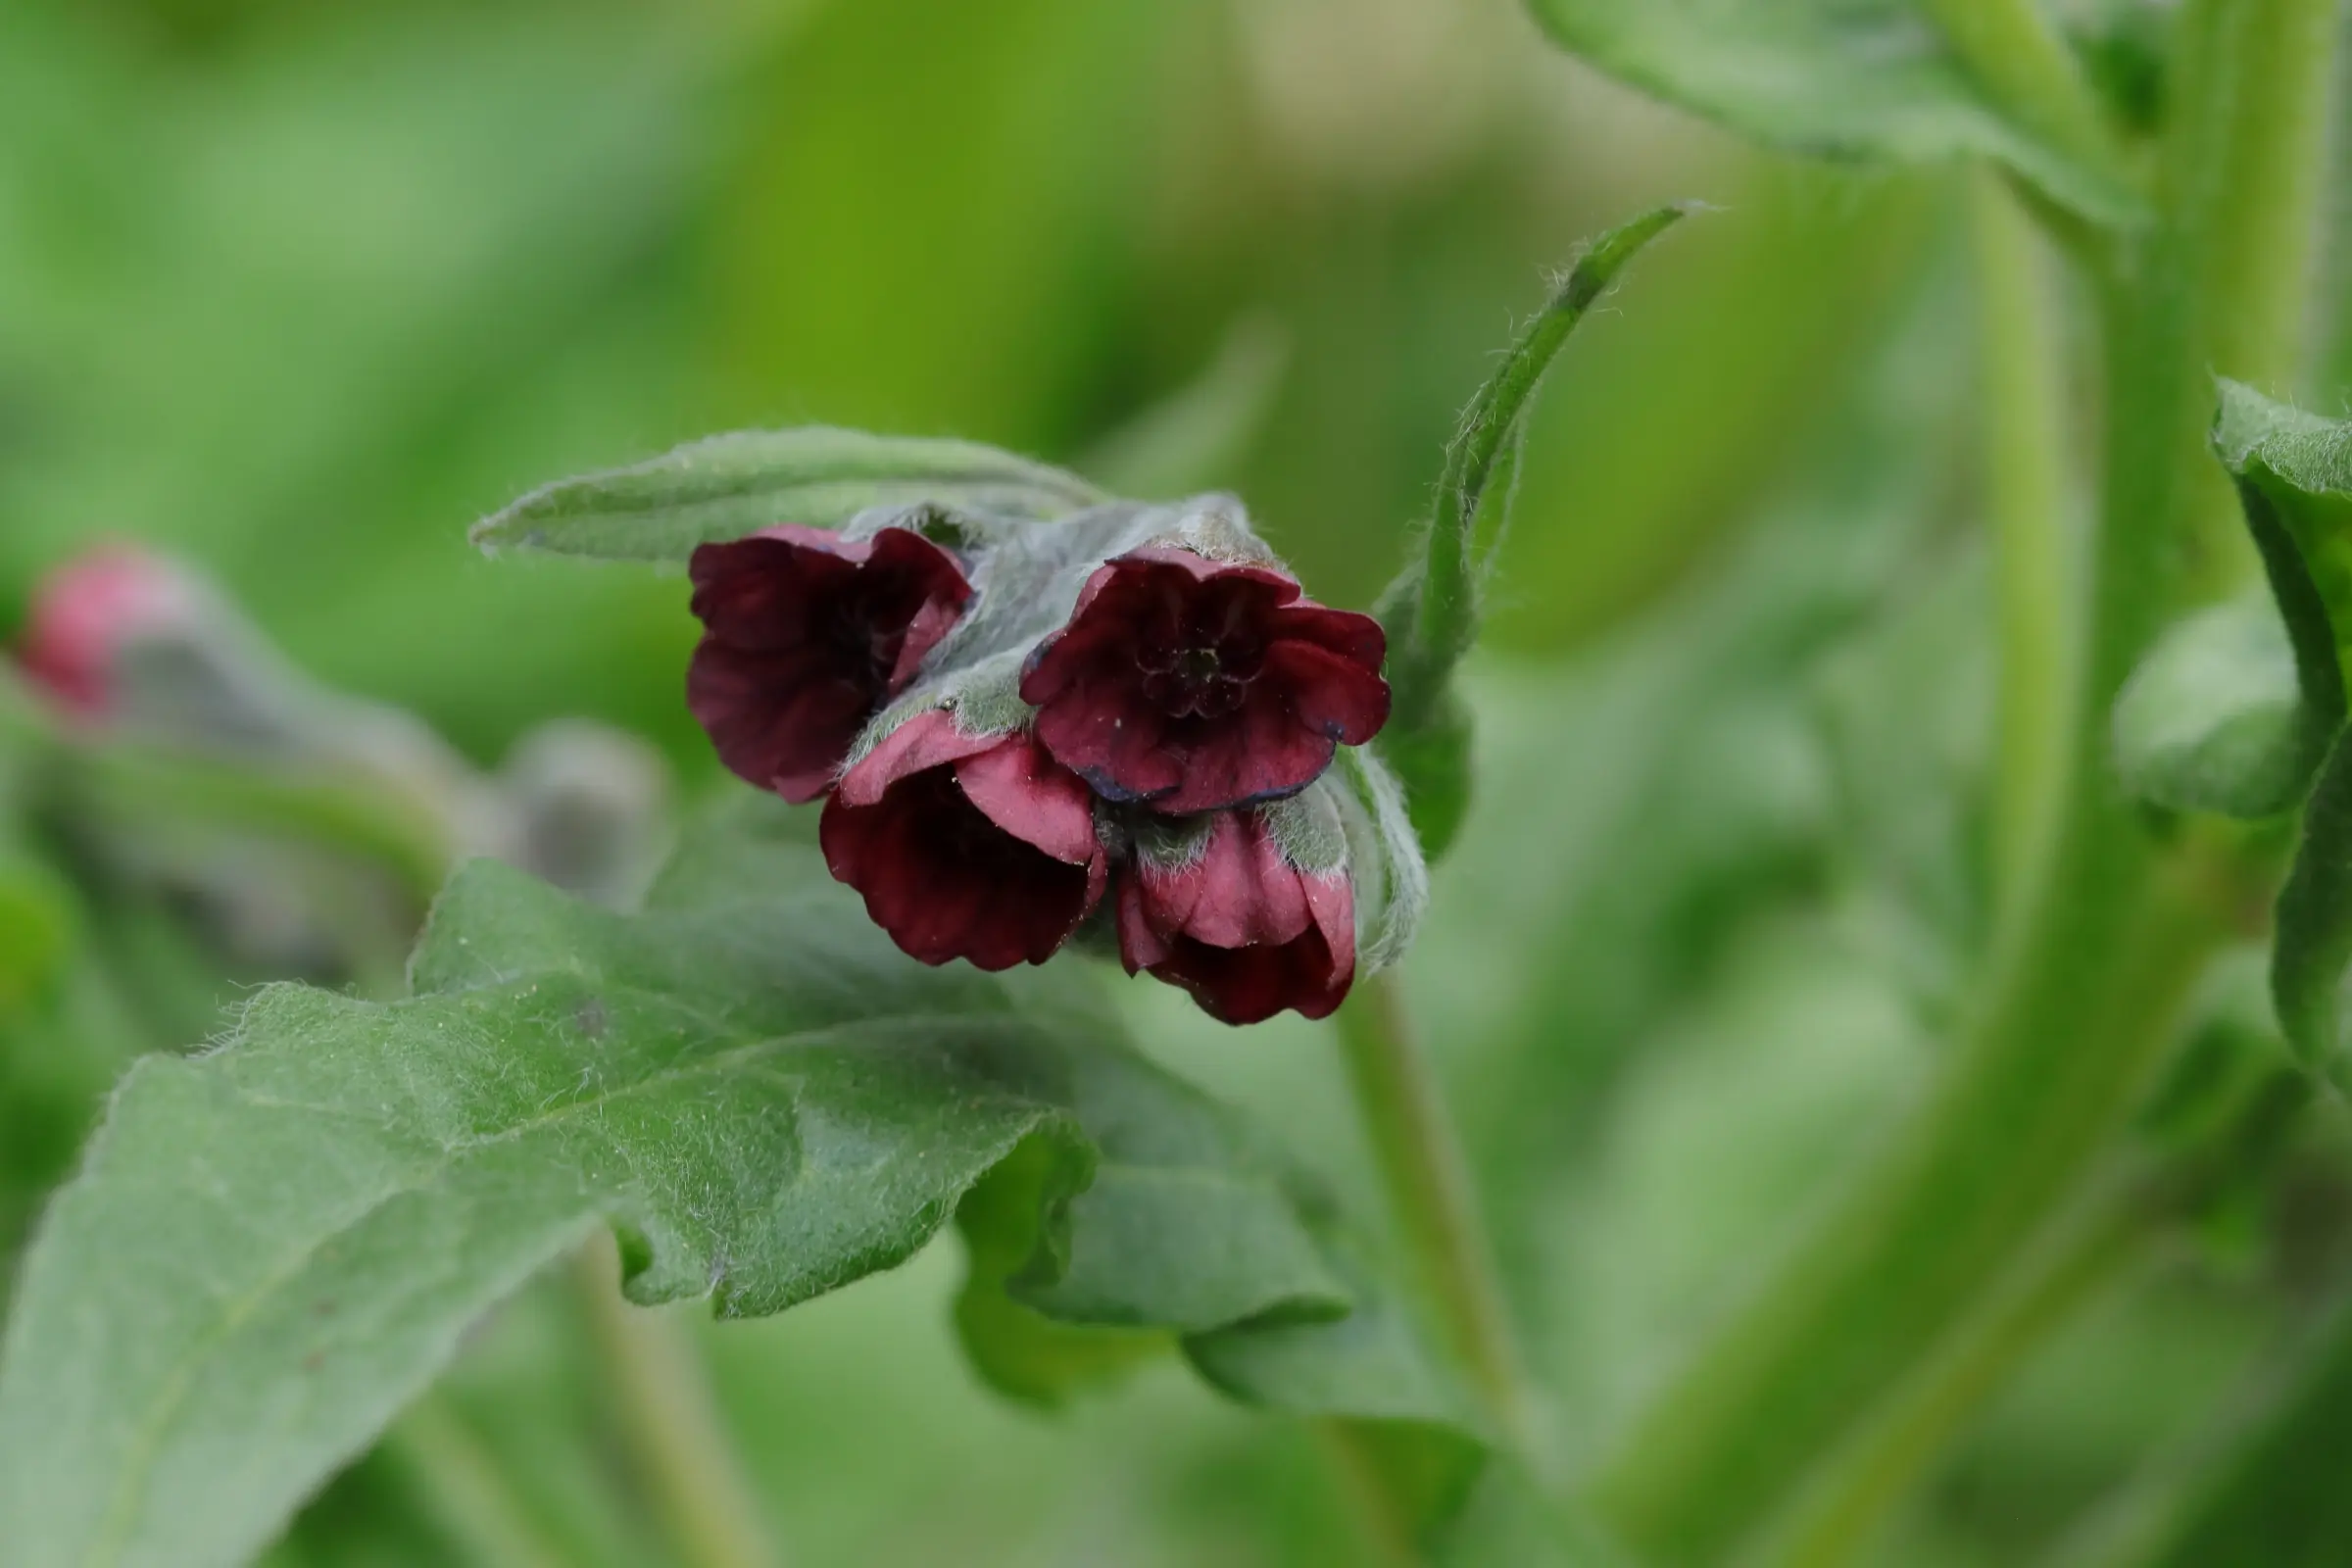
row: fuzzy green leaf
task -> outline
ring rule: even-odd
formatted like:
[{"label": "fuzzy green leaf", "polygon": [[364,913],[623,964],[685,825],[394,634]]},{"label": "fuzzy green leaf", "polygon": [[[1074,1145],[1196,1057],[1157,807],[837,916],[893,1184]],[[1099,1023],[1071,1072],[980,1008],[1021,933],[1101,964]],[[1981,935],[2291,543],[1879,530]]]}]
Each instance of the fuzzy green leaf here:
[{"label": "fuzzy green leaf", "polygon": [[2304,700],[2288,636],[2270,603],[2244,600],[2211,608],[2174,627],[2135,671],[2117,701],[2114,729],[2115,755],[2122,780],[2136,796],[2169,808],[2256,818],[2290,809],[2308,786],[2341,718],[2339,685],[2335,712]]},{"label": "fuzzy green leaf", "polygon": [[2271,987],[2279,1023],[2298,1058],[2310,1069],[2343,1084],[2347,1076],[2341,1059],[2343,989],[2347,969],[2352,969],[2352,737],[2339,737],[2323,766],[2306,804],[2302,835],[2290,872],[2278,897]]},{"label": "fuzzy green leaf", "polygon": [[2343,732],[2346,703],[2341,658],[2352,616],[2352,421],[2330,421],[2282,405],[2239,383],[2224,380],[2212,444],[2233,478],[2293,648],[2308,732],[2324,732],[2327,751],[2306,804],[2301,842],[2278,902],[2272,970],[2273,997],[2281,1027],[2299,1058],[2314,1071],[2341,1080],[2342,988],[2352,957],[2352,754]]},{"label": "fuzzy green leaf", "polygon": [[[2352,420],[2330,420],[2278,402],[2242,384],[2225,379],[2219,383],[2221,402],[2212,439],[2215,452],[2232,475],[2291,632],[2318,644],[2323,626],[2332,624],[2332,644],[2339,649],[2352,641]],[[2312,592],[2296,600],[2279,587],[2279,560],[2289,545],[2312,582]]]},{"label": "fuzzy green leaf", "polygon": [[[2137,220],[2145,208],[2079,101],[2069,101],[2065,127],[2034,126],[1998,108],[2006,83],[1982,80],[1972,72],[1962,44],[1938,25],[1933,12],[1965,15],[1960,5],[1938,8],[1919,0],[1529,0],[1537,21],[1560,45],[1612,76],[1764,144],[1801,153],[1909,163],[1977,155],[2005,163],[2052,199],[2093,220],[2117,223]],[[2008,63],[2023,52],[1988,43],[1982,56]],[[2049,57],[2066,71],[2061,45]]]},{"label": "fuzzy green leaf", "polygon": [[2249,532],[2265,568],[2272,604],[2245,601],[2207,610],[2176,626],[2145,660],[2119,698],[2115,715],[2116,757],[2125,782],[2135,794],[2164,807],[2252,818],[2288,810],[2301,800],[2348,714],[2340,647],[2352,570],[2352,425],[2336,425],[2274,402],[2238,383],[2225,381],[2212,444],[2234,479]]},{"label": "fuzzy green leaf", "polygon": [[697,546],[787,522],[829,528],[871,507],[930,503],[1015,517],[1050,518],[1104,499],[1078,476],[985,445],[960,441],[886,436],[823,425],[782,430],[740,432],[705,438],[640,464],[555,482],[533,491],[473,526],[472,542],[490,552],[512,549],[609,559],[683,563]]},{"label": "fuzzy green leaf", "polygon": [[[383,1005],[288,986],[260,993],[223,1045],[201,1057],[145,1061],[125,1080],[81,1173],[58,1198],[29,1255],[0,1366],[0,1531],[12,1561],[200,1567],[251,1554],[325,1473],[360,1449],[448,1358],[467,1324],[601,1223],[620,1231],[631,1298],[648,1302],[708,1294],[726,1315],[775,1311],[907,1257],[1007,1159],[1024,1175],[1032,1253],[1004,1276],[1041,1307],[1161,1335],[1326,1319],[1350,1305],[1317,1231],[1209,1102],[1125,1048],[1081,967],[998,979],[906,960],[858,914],[787,813],[747,812],[690,840],[637,916],[606,914],[487,861],[465,869],[443,897],[413,965],[413,999]],[[1214,1201],[1180,1203],[1172,1192],[1197,1183]]]}]

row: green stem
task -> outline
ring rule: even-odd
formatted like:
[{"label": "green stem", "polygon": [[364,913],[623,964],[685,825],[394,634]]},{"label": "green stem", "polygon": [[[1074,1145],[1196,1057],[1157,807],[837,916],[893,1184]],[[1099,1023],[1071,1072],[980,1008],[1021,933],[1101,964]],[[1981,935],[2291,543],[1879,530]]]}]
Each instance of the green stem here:
[{"label": "green stem", "polygon": [[[2068,780],[2047,865],[1997,943],[1980,1009],[1933,1092],[1826,1218],[1638,1425],[1595,1483],[1599,1509],[1634,1545],[1665,1563],[1713,1563],[1734,1556],[1832,1464],[1878,1462],[1850,1446],[1907,1383],[1947,1348],[2075,1200],[2170,1041],[2192,984],[2228,925],[2200,833],[2158,855],[2134,808],[2113,788],[2105,754],[2112,697],[2182,596],[2178,548],[2201,524],[2211,407],[2212,342],[2237,342],[2232,321],[2267,319],[2270,305],[2202,296],[2205,279],[2252,276],[2258,270],[2231,260],[2236,248],[2298,247],[2314,217],[2299,185],[2274,186],[2271,206],[2220,199],[2202,168],[2253,162],[2258,138],[2316,133],[2317,122],[2249,106],[2271,87],[2234,73],[2273,51],[2238,47],[2208,63],[2183,119],[2210,129],[2173,138],[2155,229],[2119,245],[2099,284],[2107,393],[2100,515],[2089,558],[2089,623],[2069,731]],[[2194,0],[2185,36],[2241,9],[2280,20],[2313,0]]]},{"label": "green stem", "polygon": [[1998,652],[1997,729],[1991,854],[1997,906],[2013,920],[2030,891],[2030,877],[2047,858],[2046,842],[2064,790],[2073,675],[2069,543],[2068,435],[2056,303],[2044,254],[2031,222],[2004,182],[1985,170],[1973,176],[1973,225],[1980,294],[1984,503],[1991,526]]},{"label": "green stem", "polygon": [[1386,1199],[1427,1308],[1469,1381],[1495,1437],[1532,1463],[1539,1450],[1538,1424],[1490,1249],[1479,1222],[1466,1163],[1429,1064],[1412,1030],[1393,976],[1365,980],[1339,1015],[1340,1035],[1360,1116],[1384,1186]]},{"label": "green stem", "polygon": [[1368,1568],[1419,1568],[1425,1559],[1414,1539],[1414,1524],[1387,1485],[1380,1466],[1370,1450],[1364,1427],[1353,1421],[1334,1419],[1312,1422],[1312,1427],[1352,1504],[1351,1512],[1360,1529],[1360,1542]]},{"label": "green stem", "polygon": [[1855,1560],[1955,1430],[2065,1321],[2147,1255],[2147,1230],[2129,1191],[2119,1184],[2042,1253],[2029,1260],[2021,1278],[1986,1303],[1983,1319],[1971,1322],[1857,1444],[1855,1462],[1830,1470],[1828,1487],[1803,1502],[1768,1558],[1779,1568],[1833,1568]]},{"label": "green stem", "polygon": [[423,907],[436,896],[459,851],[450,827],[424,805],[377,780],[358,773],[296,769],[137,742],[108,740],[83,747],[71,755],[68,783],[100,803],[132,817],[201,820],[266,837],[301,841],[380,865]]},{"label": "green stem", "polygon": [[[2173,53],[2180,74],[2159,200],[2175,223],[2169,236],[2208,369],[2288,396],[2317,271],[2337,0],[2190,0],[2181,13]],[[2216,465],[2206,464],[2194,474],[2189,509],[2192,581],[2200,598],[2220,598],[2244,584],[2256,570],[2233,493]]]},{"label": "green stem", "polygon": [[2337,0],[2207,0],[2187,7],[2175,54],[2184,74],[2183,153],[2170,165],[2179,181],[2169,196],[2173,210],[2196,213],[2197,292],[2212,308],[2205,334],[2214,369],[2284,397],[2290,397],[2319,264],[2322,230],[2319,220],[2329,148],[2328,102],[2340,12]]},{"label": "green stem", "polygon": [[1970,75],[2008,115],[2077,161],[2124,182],[2122,153],[2096,96],[2084,78],[2071,49],[2034,0],[1929,0],[1929,11]]},{"label": "green stem", "polygon": [[577,1288],[620,1408],[623,1439],[680,1559],[691,1568],[774,1568],[780,1561],[712,1399],[701,1361],[674,1322],[661,1312],[635,1307],[618,1291],[615,1248],[608,1235],[582,1250],[576,1267]]},{"label": "green stem", "polygon": [[564,1568],[567,1555],[547,1541],[524,1503],[511,1490],[494,1455],[442,1395],[428,1393],[386,1433],[388,1456],[414,1474],[437,1522],[477,1568]]}]

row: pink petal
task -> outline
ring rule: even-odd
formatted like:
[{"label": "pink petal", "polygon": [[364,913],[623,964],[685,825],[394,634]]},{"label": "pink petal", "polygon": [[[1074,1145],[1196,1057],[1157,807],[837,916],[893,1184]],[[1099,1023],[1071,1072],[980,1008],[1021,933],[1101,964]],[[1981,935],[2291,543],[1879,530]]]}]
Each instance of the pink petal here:
[{"label": "pink petal", "polygon": [[989,750],[967,756],[956,767],[956,779],[971,802],[1001,829],[1054,858],[1072,864],[1085,864],[1102,856],[1094,819],[1094,800],[1084,783],[1059,765],[1028,736],[1007,737]]},{"label": "pink petal", "polygon": [[1005,738],[1003,734],[971,733],[958,728],[948,710],[931,708],[904,721],[841,777],[839,788],[843,799],[853,806],[872,806],[894,783],[914,773],[976,755],[999,745]]},{"label": "pink petal", "polygon": [[1171,952],[1151,910],[1149,896],[1137,873],[1131,869],[1122,875],[1117,892],[1117,919],[1122,962],[1129,974],[1164,962]]},{"label": "pink petal", "polygon": [[1352,978],[1356,960],[1356,944],[1352,882],[1344,871],[1328,876],[1302,876],[1301,884],[1315,925],[1324,938],[1330,956],[1331,984],[1336,984],[1342,998]]}]

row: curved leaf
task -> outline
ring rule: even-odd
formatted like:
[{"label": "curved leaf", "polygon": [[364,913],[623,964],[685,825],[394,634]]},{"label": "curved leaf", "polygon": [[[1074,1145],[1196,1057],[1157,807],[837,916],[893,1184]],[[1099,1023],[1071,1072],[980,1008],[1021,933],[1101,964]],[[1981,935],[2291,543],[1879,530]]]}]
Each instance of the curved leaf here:
[{"label": "curved leaf", "polygon": [[[2333,624],[2332,644],[2341,649],[2352,637],[2352,420],[2329,420],[2269,398],[2242,383],[2223,379],[2218,383],[2221,401],[2212,438],[2215,453],[2232,475],[2275,589],[2278,587],[2278,563],[2283,550],[2290,545],[2312,579],[2311,609]],[[2281,592],[2280,602],[2291,631],[2298,627],[2298,608]],[[2300,622],[2309,624],[2313,614],[2304,612]]]},{"label": "curved leaf", "polygon": [[[122,1086],[83,1170],[58,1197],[29,1254],[0,1365],[0,1534],[11,1561],[201,1568],[251,1554],[325,1473],[360,1449],[449,1357],[467,1324],[601,1223],[622,1233],[630,1296],[644,1302],[709,1294],[723,1315],[775,1311],[906,1258],[1008,1158],[1030,1173],[1025,1223],[1038,1241],[1016,1288],[1046,1306],[1165,1333],[1332,1317],[1352,1299],[1284,1185],[1225,1126],[1225,1112],[1124,1046],[1084,972],[1070,968],[1004,979],[915,965],[858,917],[789,815],[750,813],[690,841],[637,916],[603,913],[488,861],[466,868],[444,895],[413,964],[413,999],[383,1005],[290,986],[262,992],[221,1047],[196,1058],[144,1061]],[[1197,1183],[1214,1203],[1180,1200]]]},{"label": "curved leaf", "polygon": [[2329,604],[2351,609],[2352,570],[2341,553],[2352,546],[2352,427],[2316,418],[2225,379],[2213,439],[2216,454],[2231,475],[2269,584],[2273,607],[2250,601],[2211,608],[2174,627],[2134,673],[2116,704],[2115,734],[2117,761],[2126,785],[2142,798],[2172,808],[2257,818],[2289,809],[2303,797],[2348,713],[2340,648],[2342,616]]},{"label": "curved leaf", "polygon": [[1647,212],[1600,235],[1557,278],[1548,300],[1466,407],[1446,454],[1425,550],[1386,591],[1376,612],[1390,632],[1389,672],[1395,700],[1384,742],[1419,823],[1432,829],[1431,853],[1444,849],[1467,805],[1469,732],[1466,711],[1451,698],[1453,670],[1478,634],[1481,563],[1475,535],[1490,495],[1501,498],[1496,511],[1506,513],[1525,419],[1544,374],[1576,326],[1640,251],[1692,209],[1672,204]]},{"label": "curved leaf", "polygon": [[1920,0],[1529,0],[1536,19],[1559,44],[1612,76],[1763,143],[1807,154],[1921,162],[1977,154],[2005,163],[2060,204],[2103,222],[2129,222],[2140,218],[2145,203],[2103,158],[2093,162],[2072,154],[2046,135],[2001,113]]},{"label": "curved leaf", "polygon": [[768,525],[790,522],[831,528],[867,508],[924,503],[1022,517],[1054,517],[1104,499],[1094,487],[1071,473],[974,442],[881,435],[821,425],[781,430],[738,432],[700,439],[643,463],[547,484],[476,523],[469,537],[486,552],[514,549],[611,559],[683,562],[698,544],[739,537]]},{"label": "curved leaf", "polygon": [[2279,1023],[2297,1056],[2308,1068],[2341,1082],[2342,988],[2347,969],[2352,967],[2352,744],[2339,737],[2313,786],[2293,865],[2278,899],[2271,986]]}]

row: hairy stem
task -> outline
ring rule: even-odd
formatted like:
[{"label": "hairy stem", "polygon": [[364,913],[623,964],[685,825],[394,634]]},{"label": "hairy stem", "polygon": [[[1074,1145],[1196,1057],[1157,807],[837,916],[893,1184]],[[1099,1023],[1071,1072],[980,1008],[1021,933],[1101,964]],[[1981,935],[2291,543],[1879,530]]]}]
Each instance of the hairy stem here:
[{"label": "hairy stem", "polygon": [[1385,1188],[1386,1199],[1426,1306],[1468,1379],[1495,1437],[1532,1460],[1538,1450],[1538,1424],[1489,1246],[1479,1221],[1466,1163],[1434,1076],[1406,1016],[1393,976],[1367,979],[1339,1015],[1340,1035],[1359,1112]]},{"label": "hairy stem", "polygon": [[[2078,1195],[2170,1042],[2193,981],[2227,927],[2198,833],[2160,855],[2106,767],[2107,715],[2115,694],[2185,590],[2179,548],[2204,525],[2212,393],[2213,344],[2241,342],[2239,323],[2271,318],[2271,304],[2206,295],[2209,280],[2262,275],[2237,250],[2300,245],[2314,216],[2300,184],[2274,185],[2268,204],[2223,198],[2202,170],[2257,162],[2261,138],[2317,134],[2317,124],[2251,105],[2270,85],[2235,74],[2275,51],[2238,46],[2205,62],[2167,153],[2157,224],[2112,247],[2098,282],[2107,395],[2100,514],[2089,558],[2088,625],[2071,718],[2067,783],[2046,865],[1997,940],[1981,1006],[1934,1091],[1814,1232],[1646,1414],[1596,1481],[1598,1506],[1635,1545],[1664,1563],[1712,1563],[1736,1555],[1831,1466],[1881,1463],[1854,1441],[1974,1321]],[[2261,12],[2281,28],[2313,0],[2192,0],[2185,38]]]},{"label": "hairy stem", "polygon": [[690,1568],[775,1568],[780,1561],[710,1393],[703,1366],[672,1319],[630,1303],[619,1293],[616,1251],[608,1235],[583,1250],[576,1264],[577,1287],[620,1410],[623,1439],[680,1560]]},{"label": "hairy stem", "polygon": [[1987,170],[1974,175],[1972,197],[1981,323],[1981,413],[1984,466],[1984,499],[1992,536],[1998,662],[1996,749],[1991,856],[1996,905],[2014,919],[2035,869],[2047,862],[2046,843],[2064,789],[2073,667],[2073,597],[2070,592],[2068,437],[2056,299],[2039,239],[2010,189]]},{"label": "hairy stem", "polygon": [[510,1489],[496,1459],[444,1396],[428,1393],[386,1433],[387,1454],[416,1479],[435,1520],[476,1568],[564,1568],[567,1556],[547,1541],[524,1503]]}]

